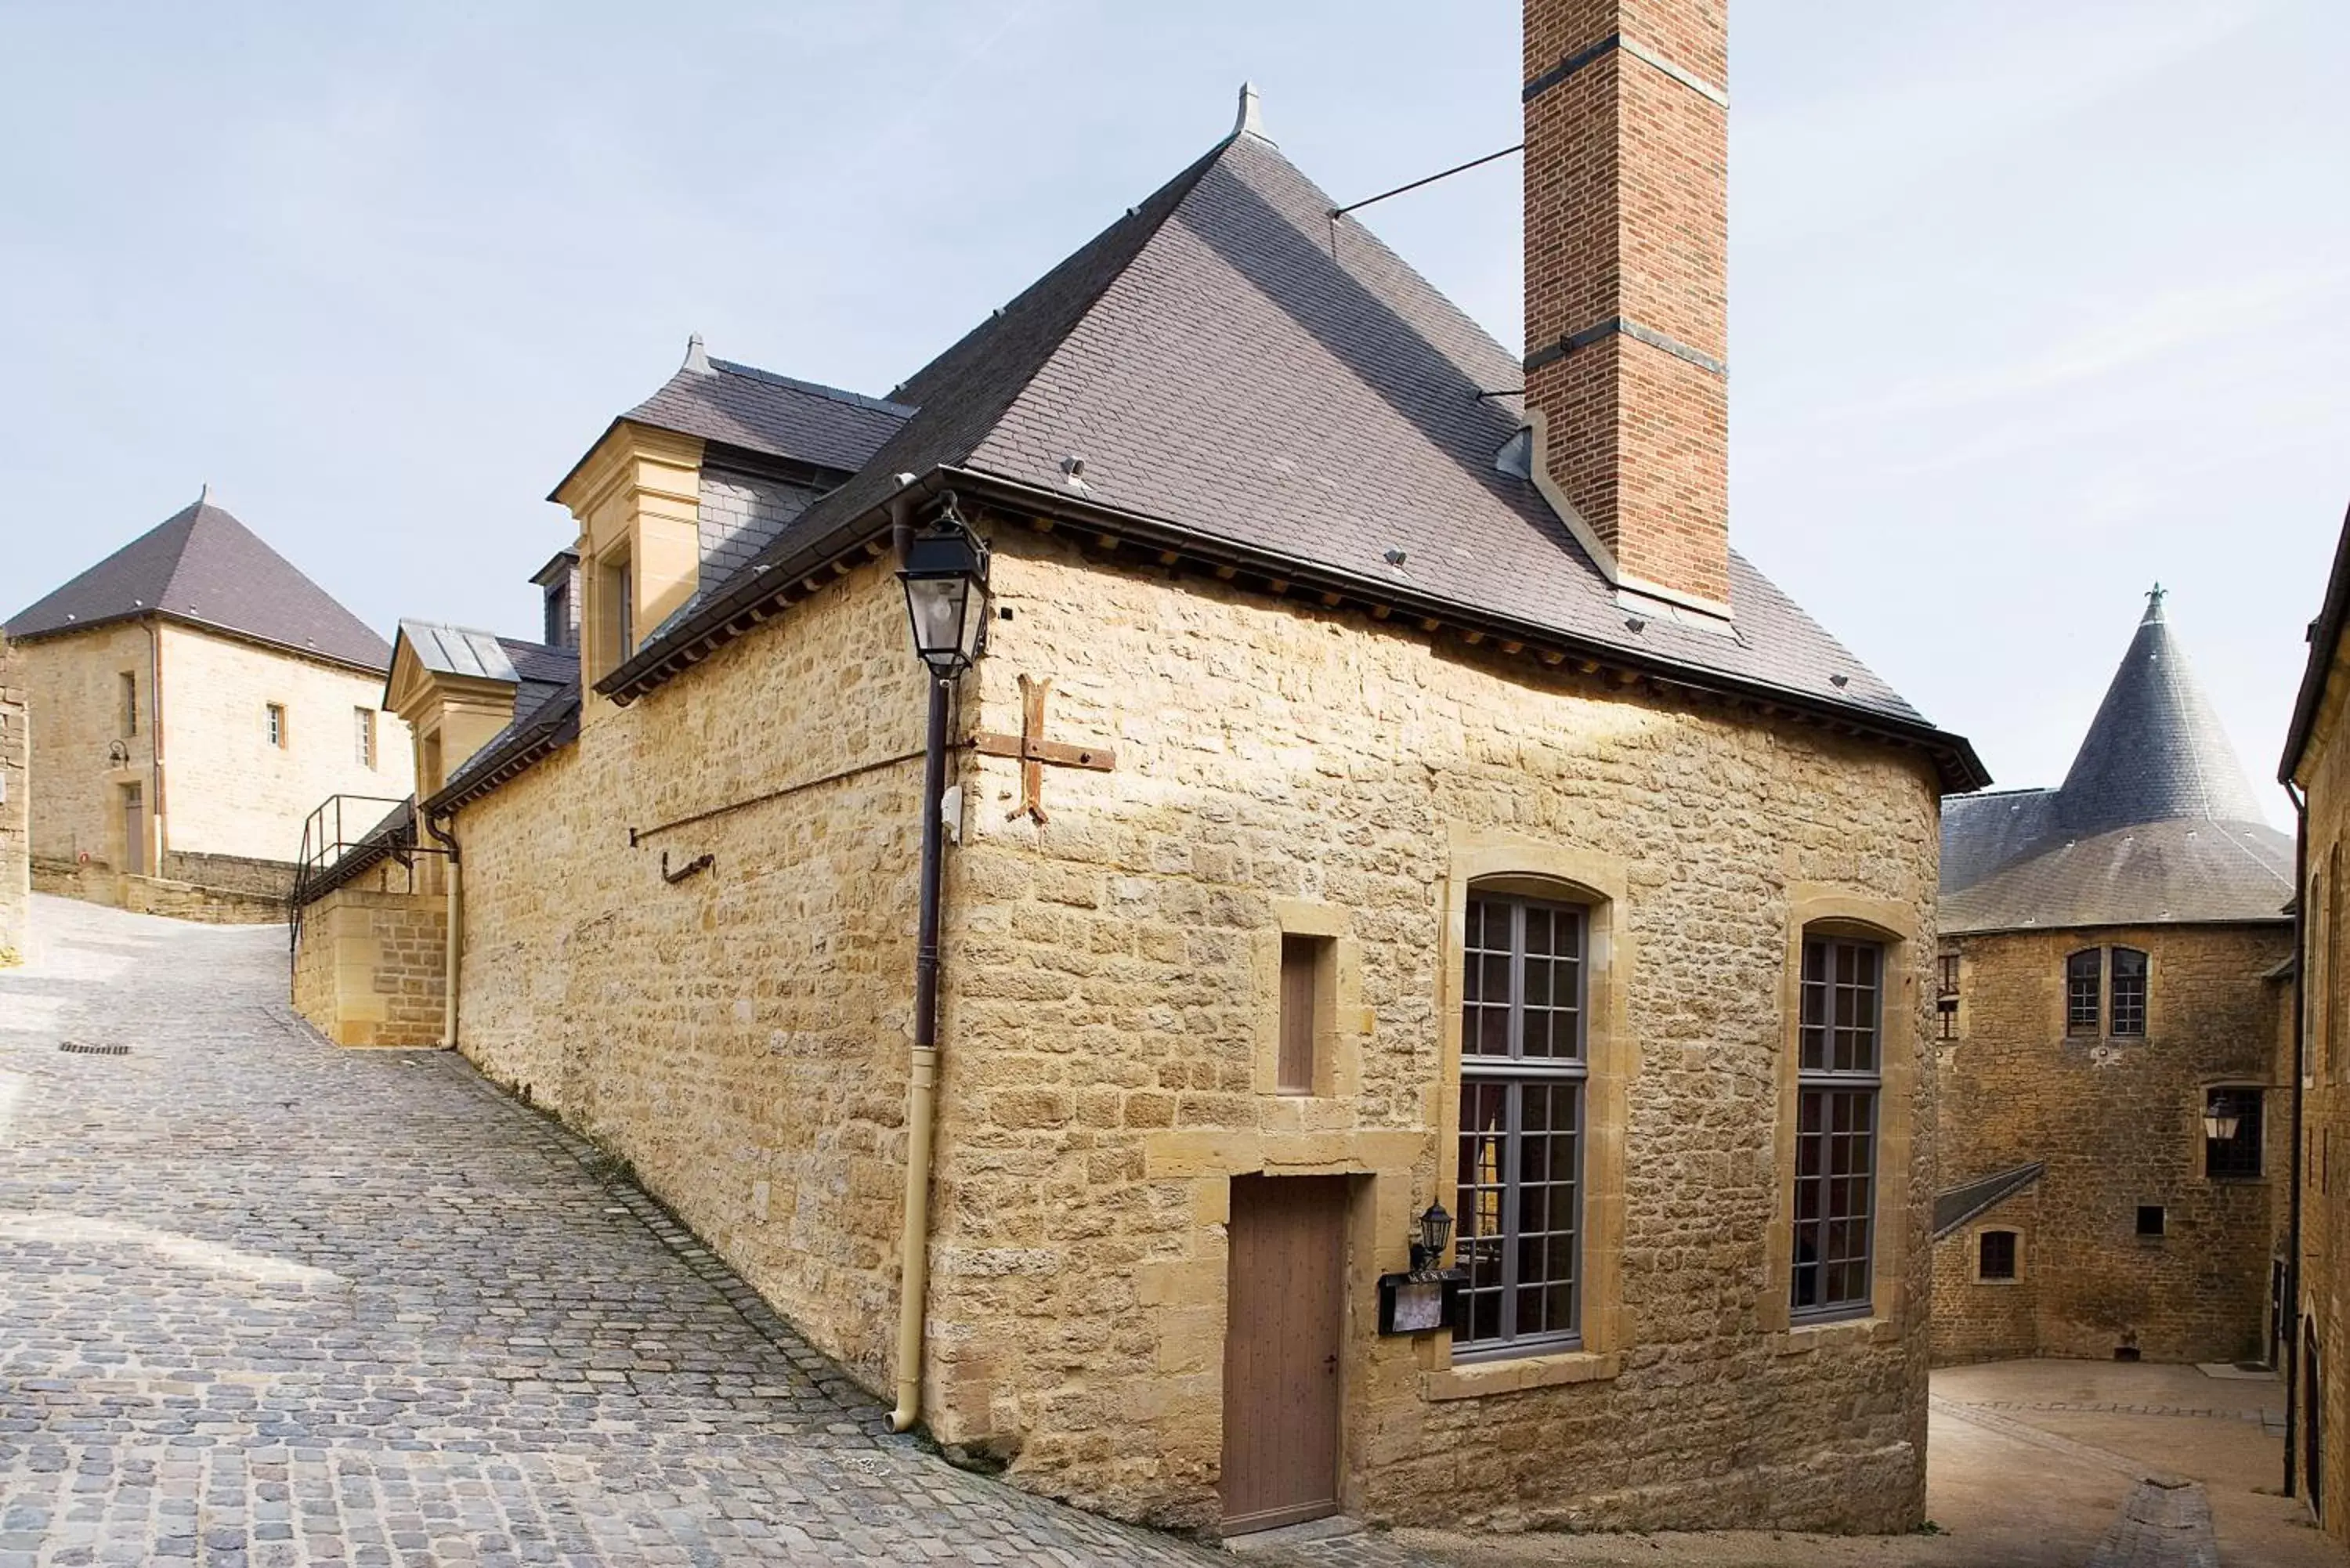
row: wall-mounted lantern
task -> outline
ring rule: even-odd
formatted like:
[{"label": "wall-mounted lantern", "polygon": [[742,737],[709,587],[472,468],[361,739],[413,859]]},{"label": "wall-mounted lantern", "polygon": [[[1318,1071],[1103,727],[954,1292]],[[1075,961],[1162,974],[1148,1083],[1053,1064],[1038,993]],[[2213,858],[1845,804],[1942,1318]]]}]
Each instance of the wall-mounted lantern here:
[{"label": "wall-mounted lantern", "polygon": [[2231,1097],[2223,1093],[2213,1093],[2209,1096],[2202,1120],[2206,1138],[2214,1141],[2225,1142],[2235,1138],[2241,1124],[2241,1114]]},{"label": "wall-mounted lantern", "polygon": [[1440,1202],[1432,1202],[1415,1220],[1409,1244],[1410,1272],[1379,1276],[1378,1331],[1384,1334],[1419,1334],[1451,1326],[1456,1320],[1460,1293],[1467,1276],[1462,1270],[1442,1265],[1455,1220]]},{"label": "wall-mounted lantern", "polygon": [[1418,1219],[1416,1234],[1410,1251],[1411,1271],[1416,1277],[1441,1270],[1454,1220],[1440,1202],[1432,1202]]}]

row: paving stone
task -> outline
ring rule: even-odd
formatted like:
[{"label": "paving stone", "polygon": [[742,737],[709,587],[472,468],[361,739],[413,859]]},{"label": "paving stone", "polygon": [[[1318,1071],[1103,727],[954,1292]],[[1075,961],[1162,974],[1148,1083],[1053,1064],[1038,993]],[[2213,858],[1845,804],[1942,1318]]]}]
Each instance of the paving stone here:
[{"label": "paving stone", "polygon": [[[452,1053],[342,1050],[322,1043],[285,1008],[286,951],[282,930],[192,926],[44,898],[36,966],[0,973],[0,1563],[341,1564],[972,1563],[1203,1564],[1225,1559],[1200,1544],[1111,1522],[957,1469],[886,1428],[883,1409],[756,1301],[710,1251],[583,1142],[496,1092]],[[60,1053],[65,1038],[129,1044],[123,1057]]]}]

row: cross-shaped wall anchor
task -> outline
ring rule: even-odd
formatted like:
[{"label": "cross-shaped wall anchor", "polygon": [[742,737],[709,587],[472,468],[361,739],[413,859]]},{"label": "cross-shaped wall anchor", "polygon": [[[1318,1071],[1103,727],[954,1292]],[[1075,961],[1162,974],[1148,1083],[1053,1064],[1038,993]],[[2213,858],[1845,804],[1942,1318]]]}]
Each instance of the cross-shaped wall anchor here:
[{"label": "cross-shaped wall anchor", "polygon": [[983,754],[1019,758],[1022,763],[1021,804],[1009,814],[1008,821],[1027,815],[1041,826],[1049,819],[1040,799],[1045,764],[1108,771],[1114,769],[1114,753],[1107,746],[1073,744],[1045,739],[1045,705],[1051,684],[1050,679],[1033,679],[1024,673],[1019,676],[1023,704],[1023,731],[1019,736],[981,731],[972,737],[973,747]]}]

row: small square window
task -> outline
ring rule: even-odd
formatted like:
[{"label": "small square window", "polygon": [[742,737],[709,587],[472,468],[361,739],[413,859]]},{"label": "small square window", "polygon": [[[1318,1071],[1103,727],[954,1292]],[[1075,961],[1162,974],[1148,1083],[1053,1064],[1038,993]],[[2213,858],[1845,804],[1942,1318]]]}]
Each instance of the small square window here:
[{"label": "small square window", "polygon": [[2166,1233],[2167,1210],[2162,1205],[2140,1205],[2137,1210],[2137,1234],[2141,1237],[2163,1237]]},{"label": "small square window", "polygon": [[2017,1250],[2018,1233],[2012,1231],[1986,1231],[1980,1235],[1978,1278],[1986,1281],[2012,1281],[2017,1277]]}]

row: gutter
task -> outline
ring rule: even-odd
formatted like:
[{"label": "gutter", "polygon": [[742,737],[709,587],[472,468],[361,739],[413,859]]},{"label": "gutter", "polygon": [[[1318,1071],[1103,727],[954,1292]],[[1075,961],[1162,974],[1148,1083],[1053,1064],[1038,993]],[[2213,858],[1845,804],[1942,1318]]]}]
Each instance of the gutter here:
[{"label": "gutter", "polygon": [[2291,1306],[2284,1368],[2287,1397],[2284,1444],[2283,1495],[2296,1496],[2299,1433],[2301,1421],[2311,1417],[2300,1409],[2300,1351],[2302,1341],[2301,1270],[2303,1189],[2304,1086],[2309,1056],[2307,1038],[2307,981],[2310,966],[2306,945],[2307,812],[2306,794],[2289,780],[2284,786],[2296,813],[2295,843],[2293,1042],[2286,1298]]},{"label": "gutter", "polygon": [[[1558,651],[1545,663],[1576,660],[1643,675],[1661,685],[1752,702],[1767,718],[1778,711],[1839,730],[1921,749],[1934,761],[1946,793],[1966,793],[1989,785],[1992,779],[1968,741],[1924,722],[1879,713],[1468,607],[1432,596],[1201,535],[1191,529],[969,469],[938,466],[891,498],[926,497],[946,487],[1028,513],[1083,524],[1107,543],[1127,540],[1158,548],[1162,566],[1189,558],[1228,578],[1243,571],[1319,593],[1329,607],[1348,603],[1405,612],[1423,624],[1462,628],[1474,637]],[[697,613],[660,642],[640,650],[594,684],[594,691],[625,706],[780,608],[805,576],[877,538],[885,509],[877,504],[744,578],[733,592]]]},{"label": "gutter", "polygon": [[168,830],[163,794],[163,772],[165,757],[163,684],[161,678],[160,616],[153,613],[143,618],[150,643],[150,705],[151,756],[150,810],[154,819],[155,860],[149,875],[162,877],[168,854]]}]

